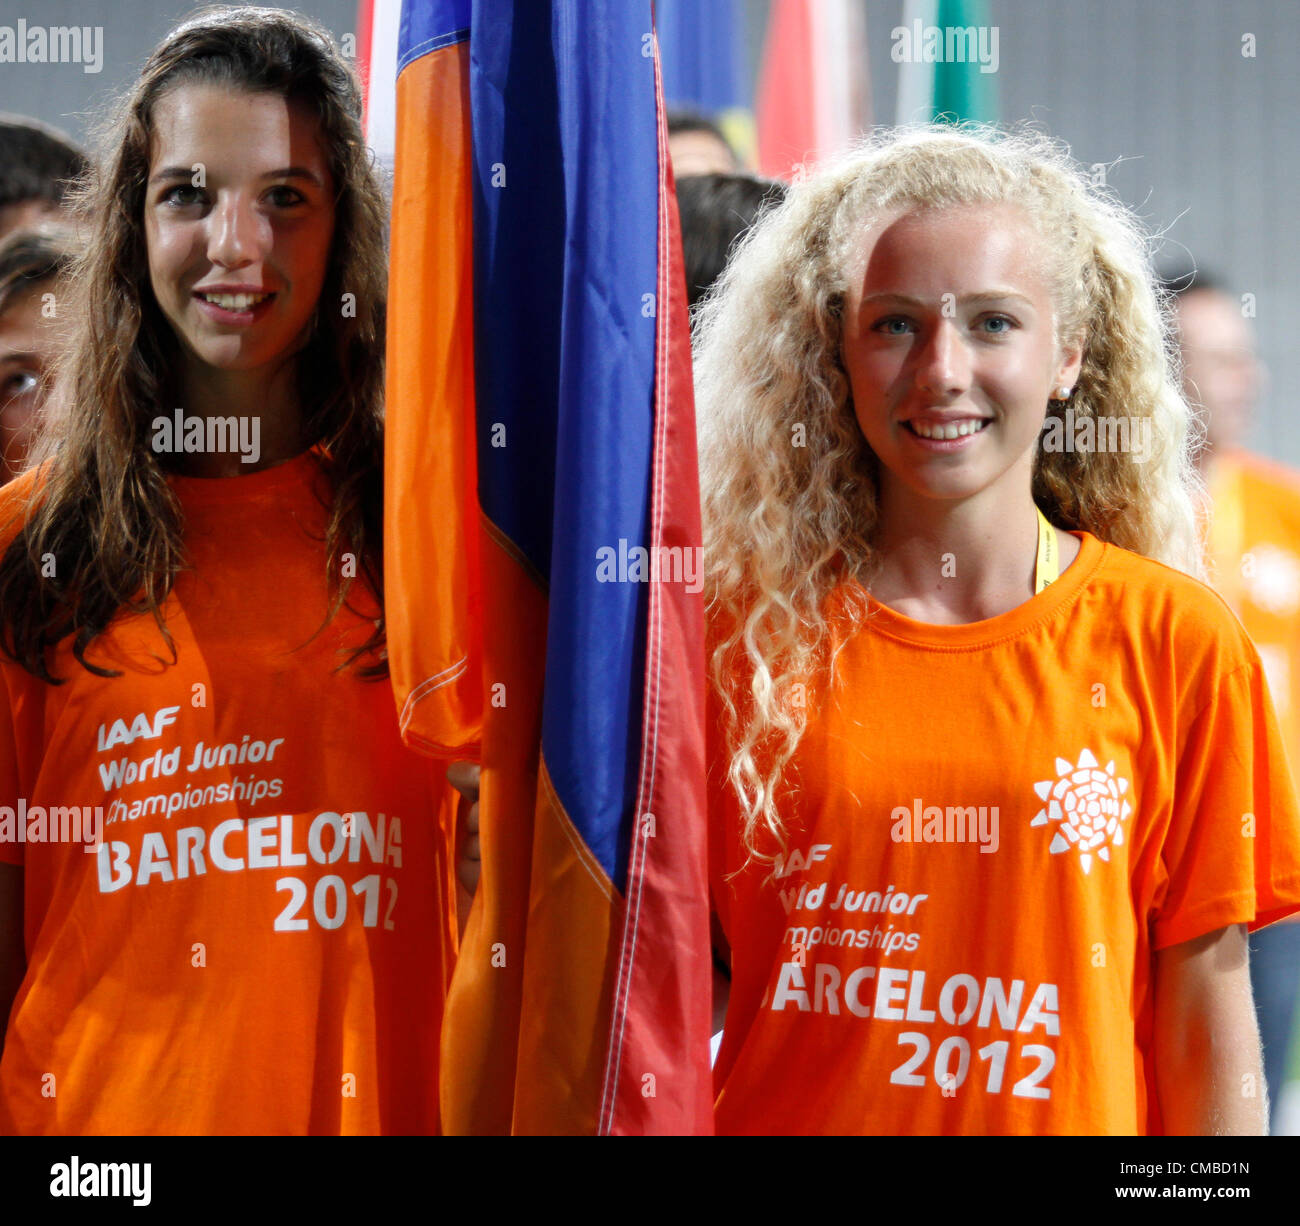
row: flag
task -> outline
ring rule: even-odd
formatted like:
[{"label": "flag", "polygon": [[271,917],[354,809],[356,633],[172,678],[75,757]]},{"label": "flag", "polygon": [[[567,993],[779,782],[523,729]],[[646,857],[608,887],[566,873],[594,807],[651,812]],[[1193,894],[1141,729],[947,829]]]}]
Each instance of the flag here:
[{"label": "flag", "polygon": [[444,1130],[450,1133],[687,1133],[711,1131],[710,984],[703,763],[703,632],[698,484],[684,283],[649,4],[545,0],[514,6],[487,0],[406,0],[400,31],[390,287],[386,460],[385,580],[391,672],[405,738],[435,756],[479,760],[482,876],[462,943],[444,1019],[441,1082]]},{"label": "flag", "polygon": [[737,0],[712,0],[706,5],[694,0],[657,0],[655,7],[655,24],[662,62],[663,91],[668,105],[689,105],[710,115],[749,105],[742,59],[743,29]]},{"label": "flag", "polygon": [[739,0],[711,0],[705,5],[696,0],[655,0],[655,24],[662,65],[663,92],[669,107],[689,107],[715,120],[744,165],[753,165],[756,153],[756,136],[753,112],[753,84],[744,59],[745,26]]},{"label": "flag", "polygon": [[816,162],[845,150],[870,122],[870,98],[866,38],[861,8],[851,0],[773,0],[766,37],[758,87],[757,118],[760,171],[769,176],[791,179]]},{"label": "flag", "polygon": [[998,109],[995,81],[999,63],[999,28],[991,25],[987,0],[906,0],[901,25],[893,30],[891,56],[900,65],[897,116],[898,124],[973,121],[997,123]]}]

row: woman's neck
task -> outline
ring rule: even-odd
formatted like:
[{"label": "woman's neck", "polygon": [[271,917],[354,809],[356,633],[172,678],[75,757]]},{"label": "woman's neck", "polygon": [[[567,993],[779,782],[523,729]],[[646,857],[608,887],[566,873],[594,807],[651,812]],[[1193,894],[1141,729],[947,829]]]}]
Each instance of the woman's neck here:
[{"label": "woman's neck", "polygon": [[[302,413],[298,397],[295,363],[287,362],[273,372],[219,370],[208,367],[187,370],[183,382],[183,417],[192,445],[184,446],[179,442],[173,447],[169,467],[186,476],[215,478],[244,476],[275,465],[302,453],[304,446]],[[202,448],[196,451],[192,444],[200,439],[199,427],[187,424],[196,418],[202,427]],[[173,428],[161,437],[177,438],[179,432]]]},{"label": "woman's neck", "polygon": [[[867,586],[875,600],[914,620],[936,624],[962,624],[994,618],[1021,605],[1033,596],[1038,544],[1038,523],[1034,503],[1027,489],[1014,497],[989,489],[975,497],[952,503],[900,491],[882,497],[880,524],[875,545],[877,565]],[[1079,553],[1079,539],[1053,528],[1059,549],[1061,573]]]}]

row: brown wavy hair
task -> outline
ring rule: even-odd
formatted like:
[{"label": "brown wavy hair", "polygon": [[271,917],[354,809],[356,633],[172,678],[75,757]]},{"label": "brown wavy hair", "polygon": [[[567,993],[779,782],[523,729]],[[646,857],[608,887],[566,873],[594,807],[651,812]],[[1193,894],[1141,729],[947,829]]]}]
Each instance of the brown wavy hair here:
[{"label": "brown wavy hair", "polygon": [[[223,6],[204,9],[171,32],[155,50],[103,134],[99,164],[81,181],[74,198],[88,244],[71,277],[72,338],[55,382],[56,408],[35,463],[43,470],[20,530],[0,560],[0,645],[22,668],[53,684],[48,651],[70,634],[75,659],[92,674],[117,675],[86,660],[86,649],[120,611],[152,615],[175,655],[160,609],[185,562],[182,512],[162,460],[149,445],[150,422],[177,401],[178,342],[151,291],[143,219],[155,108],[164,94],[181,85],[212,84],[236,90],[280,95],[304,106],[315,118],[336,191],[334,231],[320,303],[341,303],[344,292],[354,295],[355,314],[321,309],[296,369],[307,444],[317,447],[332,491],[326,539],[333,616],[345,602],[352,576],[344,571],[347,554],[382,605],[382,401],[386,295],[385,204],[362,133],[360,88],[327,32],[312,20],[283,11]],[[386,676],[383,621],[344,662],[368,677]]]}]

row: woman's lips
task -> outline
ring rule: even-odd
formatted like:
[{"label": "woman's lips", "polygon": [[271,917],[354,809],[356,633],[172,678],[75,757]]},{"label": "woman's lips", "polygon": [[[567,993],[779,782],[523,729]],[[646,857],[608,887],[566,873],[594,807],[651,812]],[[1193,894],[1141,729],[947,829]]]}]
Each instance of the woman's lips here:
[{"label": "woman's lips", "polygon": [[234,326],[251,324],[264,315],[277,297],[273,292],[257,292],[195,291],[193,297],[203,315],[215,322]]}]

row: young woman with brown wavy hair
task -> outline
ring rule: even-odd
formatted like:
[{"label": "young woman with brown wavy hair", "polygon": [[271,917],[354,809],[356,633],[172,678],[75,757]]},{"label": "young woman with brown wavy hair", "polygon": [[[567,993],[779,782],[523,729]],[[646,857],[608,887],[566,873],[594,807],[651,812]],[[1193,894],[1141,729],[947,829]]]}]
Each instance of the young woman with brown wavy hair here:
[{"label": "young woman with brown wavy hair", "polygon": [[425,762],[401,747],[384,659],[380,537],[384,302],[383,201],[361,136],[357,84],[323,29],[291,13],[245,8],[206,10],[171,33],[151,56],[107,136],[99,173],[81,195],[89,246],[73,277],[79,328],[60,378],[46,445],[33,470],[4,492],[0,603],[6,661],[0,671],[0,988],[9,1018],[0,1070],[0,1130],[44,1133],[435,1132],[437,1025],[449,966],[450,902],[440,818],[442,788]]},{"label": "young woman with brown wavy hair", "polygon": [[886,132],[801,183],[749,234],[700,313],[695,347],[710,635],[712,886],[732,978],[716,1075],[719,1132],[946,1133],[1259,1133],[1266,1118],[1244,934],[1300,908],[1300,822],[1257,652],[1222,601],[1200,583],[1190,458],[1191,415],[1179,392],[1145,236],[1135,219],[1052,142],[1032,131],[924,129]]}]

